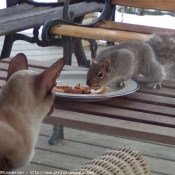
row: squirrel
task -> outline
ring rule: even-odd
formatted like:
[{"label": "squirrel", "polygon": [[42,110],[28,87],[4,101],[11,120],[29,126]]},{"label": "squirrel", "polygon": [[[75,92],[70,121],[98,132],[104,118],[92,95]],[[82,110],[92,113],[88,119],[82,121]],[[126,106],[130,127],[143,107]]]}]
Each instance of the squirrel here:
[{"label": "squirrel", "polygon": [[175,78],[175,34],[161,33],[156,33],[151,36],[147,41],[141,41],[131,40],[122,42],[118,45],[107,48],[99,52],[99,53],[95,60],[92,57],[92,64],[88,71],[87,76],[86,84],[89,86],[96,86],[103,87],[108,85],[114,81],[118,86],[124,86],[128,80],[136,76],[141,74],[148,79],[148,83],[147,87],[151,89],[161,88],[161,85],[163,78],[167,79],[171,79]]}]

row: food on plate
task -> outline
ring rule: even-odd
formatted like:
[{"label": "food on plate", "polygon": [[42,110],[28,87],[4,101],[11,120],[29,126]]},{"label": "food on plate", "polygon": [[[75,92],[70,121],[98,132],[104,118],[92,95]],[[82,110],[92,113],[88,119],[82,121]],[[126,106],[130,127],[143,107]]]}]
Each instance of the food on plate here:
[{"label": "food on plate", "polygon": [[54,88],[55,91],[58,92],[65,93],[80,94],[101,94],[105,93],[108,89],[108,87],[107,87],[100,89],[98,87],[94,87],[82,86],[79,84],[78,84],[74,87],[68,86],[64,86],[56,85]]}]

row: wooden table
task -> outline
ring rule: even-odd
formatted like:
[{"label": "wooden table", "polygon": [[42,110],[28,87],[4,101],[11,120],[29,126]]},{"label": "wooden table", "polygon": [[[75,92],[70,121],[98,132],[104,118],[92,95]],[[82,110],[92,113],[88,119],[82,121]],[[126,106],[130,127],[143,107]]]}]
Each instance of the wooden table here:
[{"label": "wooden table", "polygon": [[[58,98],[56,98],[55,103],[55,109],[51,116],[44,119],[43,123],[56,124],[68,127],[82,130],[86,130],[101,133],[125,137],[169,144],[175,145],[175,82],[169,81],[164,81],[162,85],[163,88],[154,90],[145,88],[142,82],[140,89],[135,93],[119,97],[113,98],[103,101],[87,103],[66,101],[61,100]],[[6,59],[0,62],[0,87],[5,82],[6,72],[9,63],[9,59]],[[30,69],[35,70],[39,72],[43,71],[49,65],[48,63],[29,61]],[[77,70],[77,67],[65,66],[63,70]],[[84,68],[78,68],[82,70]]]}]

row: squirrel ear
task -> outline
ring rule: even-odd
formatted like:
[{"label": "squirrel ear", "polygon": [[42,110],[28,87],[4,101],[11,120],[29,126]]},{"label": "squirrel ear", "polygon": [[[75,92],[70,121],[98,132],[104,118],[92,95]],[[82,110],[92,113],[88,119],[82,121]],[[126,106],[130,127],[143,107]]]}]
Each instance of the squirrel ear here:
[{"label": "squirrel ear", "polygon": [[90,58],[92,59],[92,63],[93,65],[96,64],[97,64],[97,63],[94,58]]},{"label": "squirrel ear", "polygon": [[110,60],[109,59],[105,59],[102,64],[102,67],[108,72],[110,72]]}]

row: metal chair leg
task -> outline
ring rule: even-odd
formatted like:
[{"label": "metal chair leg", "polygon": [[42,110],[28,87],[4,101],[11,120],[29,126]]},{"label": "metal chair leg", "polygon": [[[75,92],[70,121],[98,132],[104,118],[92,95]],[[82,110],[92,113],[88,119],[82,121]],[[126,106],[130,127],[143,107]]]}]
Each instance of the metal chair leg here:
[{"label": "metal chair leg", "polygon": [[8,35],[6,35],[4,41],[3,48],[1,54],[0,59],[3,59],[9,57],[11,52],[13,43],[14,41],[14,35],[12,34]]},{"label": "metal chair leg", "polygon": [[60,142],[64,139],[63,126],[57,125],[53,125],[53,130],[52,134],[49,139],[48,142],[50,145],[53,145]]}]

